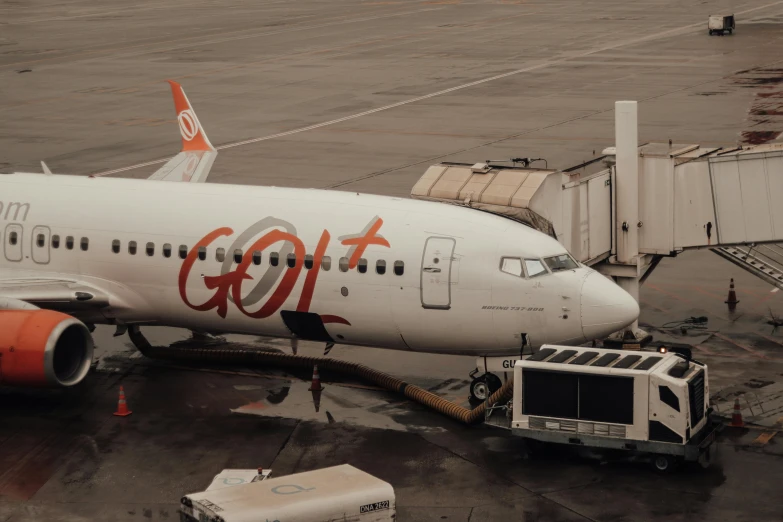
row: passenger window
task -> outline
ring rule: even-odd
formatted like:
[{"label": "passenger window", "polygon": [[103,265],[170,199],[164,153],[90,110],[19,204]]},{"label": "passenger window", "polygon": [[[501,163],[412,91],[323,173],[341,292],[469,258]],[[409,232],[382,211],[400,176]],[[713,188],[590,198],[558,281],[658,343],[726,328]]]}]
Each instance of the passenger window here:
[{"label": "passenger window", "polygon": [[154,243],[150,242],[149,241],[146,245],[146,254],[151,257],[152,256],[154,255],[155,247],[154,248]]},{"label": "passenger window", "polygon": [[12,245],[16,245],[18,242],[18,233],[15,231],[13,231],[9,233],[9,244]]},{"label": "passenger window", "polygon": [[137,250],[137,245],[136,241],[129,241],[128,246],[128,250],[129,254],[134,255],[136,254]]},{"label": "passenger window", "polygon": [[347,272],[349,269],[349,259],[345,257],[341,257],[339,261],[339,270],[342,272]]},{"label": "passenger window", "polygon": [[400,276],[402,276],[404,272],[404,262],[402,261],[395,261],[394,266],[394,271],[395,275]]},{"label": "passenger window", "polygon": [[74,240],[73,236],[67,236],[66,239],[66,247],[68,250],[72,250],[74,247]]},{"label": "passenger window", "polygon": [[207,248],[204,246],[200,246],[198,249],[198,259],[202,261],[206,260],[207,254]]},{"label": "passenger window", "polygon": [[569,254],[561,254],[561,255],[545,258],[545,262],[549,267],[552,272],[574,269],[578,268],[578,266]]},{"label": "passenger window", "polygon": [[296,255],[293,253],[289,253],[287,256],[287,263],[288,267],[293,268],[296,266]]},{"label": "passenger window", "polygon": [[56,249],[59,248],[60,244],[60,236],[58,235],[53,235],[51,240],[52,242],[52,247]]},{"label": "passenger window", "polygon": [[233,255],[233,259],[235,264],[241,264],[243,260],[243,250],[241,249],[235,249]]},{"label": "passenger window", "polygon": [[304,261],[304,265],[307,270],[309,270],[313,268],[314,263],[313,256],[311,255],[305,255]]},{"label": "passenger window", "polygon": [[112,245],[112,249],[113,253],[117,254],[120,252],[121,246],[121,242],[118,240],[113,240]]},{"label": "passenger window", "polygon": [[331,257],[329,256],[323,256],[321,266],[324,271],[329,271],[331,267]]},{"label": "passenger window", "polygon": [[357,267],[359,273],[366,273],[368,264],[367,260],[363,258],[360,258],[358,262]]},{"label": "passenger window", "polygon": [[376,264],[376,270],[377,274],[382,275],[386,274],[386,264],[385,260],[378,260]]},{"label": "passenger window", "polygon": [[675,410],[679,412],[680,411],[679,400],[677,396],[672,392],[670,388],[666,386],[660,385],[659,388],[659,397],[661,401],[671,407]]},{"label": "passenger window", "polygon": [[252,260],[253,264],[257,266],[261,264],[262,260],[262,255],[261,251],[253,251],[252,254]]},{"label": "passenger window", "polygon": [[188,254],[188,247],[185,245],[180,245],[179,248],[179,257],[182,259],[186,259]]},{"label": "passenger window", "polygon": [[223,248],[218,248],[217,247],[215,257],[216,255],[216,261],[221,262],[225,261],[225,249]]},{"label": "passenger window", "polygon": [[523,272],[521,259],[508,257],[503,257],[501,260],[501,271],[518,277],[523,277]]},{"label": "passenger window", "polygon": [[164,257],[169,258],[171,257],[172,253],[172,245],[167,243],[163,245],[163,249],[162,250]]},{"label": "passenger window", "polygon": [[37,246],[41,248],[45,246],[45,235],[43,234],[38,234],[37,237]]},{"label": "passenger window", "polygon": [[89,239],[85,237],[82,237],[80,243],[80,247],[82,251],[87,251],[89,247]]},{"label": "passenger window", "polygon": [[273,266],[278,266],[279,262],[279,253],[275,252],[274,252],[270,254],[270,265]]},{"label": "passenger window", "polygon": [[547,273],[547,270],[539,259],[525,259],[525,267],[528,277],[535,277]]}]

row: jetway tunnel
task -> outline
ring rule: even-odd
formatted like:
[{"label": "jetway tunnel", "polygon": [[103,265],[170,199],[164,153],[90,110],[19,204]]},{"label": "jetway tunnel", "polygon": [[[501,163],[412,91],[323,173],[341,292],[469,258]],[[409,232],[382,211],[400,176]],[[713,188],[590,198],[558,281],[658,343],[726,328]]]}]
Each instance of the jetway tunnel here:
[{"label": "jetway tunnel", "polygon": [[[587,162],[562,170],[530,168],[526,158],[515,162],[441,163],[429,167],[410,192],[413,198],[443,202],[495,213],[526,224],[559,240],[577,260],[611,277],[638,299],[638,288],[663,257],[676,255],[686,250],[706,248],[772,285],[783,289],[783,246],[783,199],[783,142],[749,146],[705,147],[697,144],[649,143],[637,145],[636,102],[616,102],[616,146],[605,149],[601,155]],[[635,324],[628,332],[618,333],[619,338],[638,340],[646,336]]]}]

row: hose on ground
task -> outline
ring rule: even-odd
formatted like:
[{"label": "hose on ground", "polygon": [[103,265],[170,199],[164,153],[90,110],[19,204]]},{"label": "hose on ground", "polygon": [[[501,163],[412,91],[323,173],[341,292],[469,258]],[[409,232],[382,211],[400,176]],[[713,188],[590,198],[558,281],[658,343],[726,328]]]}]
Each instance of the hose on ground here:
[{"label": "hose on ground", "polygon": [[317,364],[320,368],[358,377],[366,381],[393,392],[402,394],[406,397],[458,421],[469,425],[483,421],[487,405],[492,406],[502,401],[511,399],[513,391],[513,380],[509,380],[486,401],[472,410],[453,403],[420,387],[412,385],[392,376],[357,363],[322,357],[302,356],[242,347],[237,345],[217,345],[213,347],[162,346],[152,346],[137,327],[130,327],[128,333],[133,343],[145,357],[158,360],[212,364],[234,364],[246,366],[262,365],[289,368],[308,369]]}]

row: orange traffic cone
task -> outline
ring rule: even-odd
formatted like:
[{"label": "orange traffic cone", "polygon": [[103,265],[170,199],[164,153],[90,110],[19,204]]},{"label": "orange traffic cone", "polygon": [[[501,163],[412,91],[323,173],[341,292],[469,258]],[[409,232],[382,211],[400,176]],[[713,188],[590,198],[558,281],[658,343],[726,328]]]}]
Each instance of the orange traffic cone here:
[{"label": "orange traffic cone", "polygon": [[318,389],[320,390],[311,390],[312,395],[313,399],[313,403],[315,411],[317,414],[320,410],[320,404],[321,400],[322,390]]},{"label": "orange traffic cone", "polygon": [[732,420],[729,426],[738,427],[743,427],[744,425],[741,412],[738,397],[735,400],[734,408],[732,416]]},{"label": "orange traffic cone", "polygon": [[727,300],[724,302],[729,305],[729,310],[734,310],[736,306],[739,302],[737,299],[734,284],[733,278],[731,278],[730,283],[730,287]]},{"label": "orange traffic cone", "polygon": [[323,390],[320,380],[320,376],[318,370],[317,365],[314,365],[311,388],[310,387],[309,391],[319,391]]},{"label": "orange traffic cone", "polygon": [[123,386],[120,386],[118,405],[118,410],[112,415],[124,417],[130,415],[133,411],[128,410],[125,397]]}]

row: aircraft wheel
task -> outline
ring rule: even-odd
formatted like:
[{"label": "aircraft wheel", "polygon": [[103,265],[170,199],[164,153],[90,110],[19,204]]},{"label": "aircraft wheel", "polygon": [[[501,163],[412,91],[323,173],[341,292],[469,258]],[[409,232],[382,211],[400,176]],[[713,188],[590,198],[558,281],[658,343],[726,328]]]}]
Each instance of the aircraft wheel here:
[{"label": "aircraft wheel", "polygon": [[473,379],[470,386],[470,391],[471,399],[478,402],[483,402],[503,385],[501,381],[495,374],[488,373]]}]

